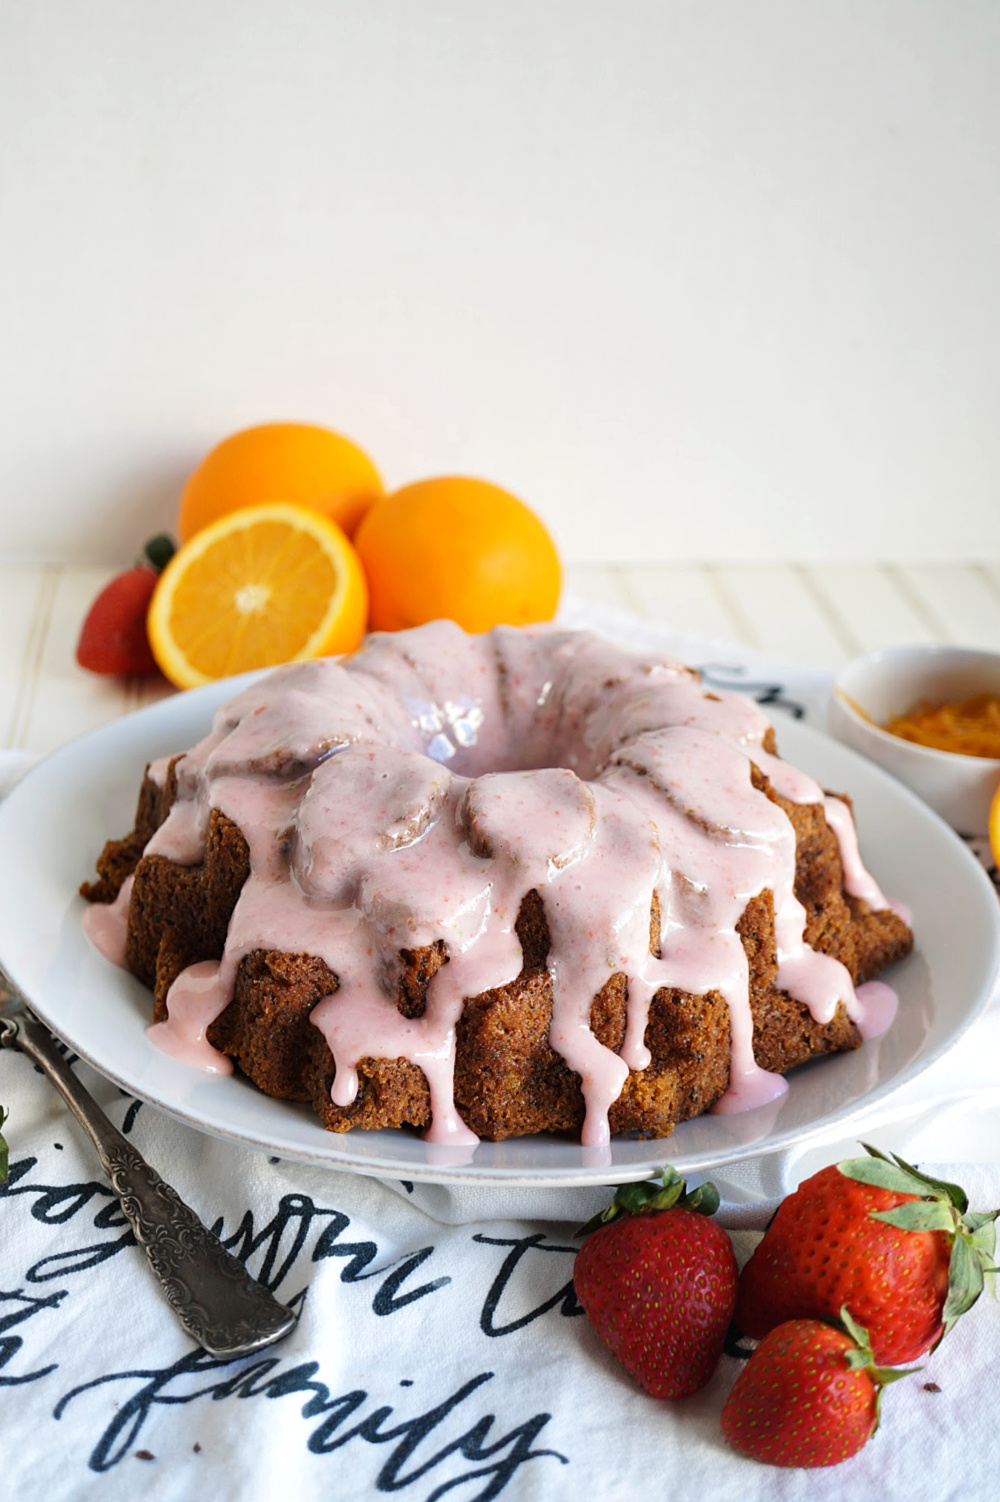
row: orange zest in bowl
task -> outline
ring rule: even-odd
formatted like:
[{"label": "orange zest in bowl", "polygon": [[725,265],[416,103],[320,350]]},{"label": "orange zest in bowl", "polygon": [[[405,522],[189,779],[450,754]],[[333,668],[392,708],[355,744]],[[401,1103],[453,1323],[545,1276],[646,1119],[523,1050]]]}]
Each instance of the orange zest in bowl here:
[{"label": "orange zest in bowl", "polygon": [[356,544],[368,577],[371,599],[371,627],[377,630],[401,630],[441,618],[450,618],[469,632],[484,632],[499,624],[520,626],[550,620],[557,609],[562,573],[554,542],[538,516],[512,494],[488,482],[464,477],[442,477],[409,485],[377,501],[365,515],[358,530]]},{"label": "orange zest in bowl", "polygon": [[234,511],[204,529],[180,549],[164,570],[150,603],[147,626],[152,651],[163,673],[179,688],[190,688],[243,671],[355,650],[365,631],[368,599],[365,578],[355,550],[341,529],[318,512],[293,504],[271,503]]},{"label": "orange zest in bowl", "polygon": [[322,426],[297,422],[264,423],[230,435],[209,452],[188,479],[181,497],[177,528],[182,542],[188,541],[204,527],[236,509],[271,501],[285,501],[313,508],[328,516],[351,537],[366,509],[384,492],[381,478],[367,454],[347,438]]},{"label": "orange zest in bowl", "polygon": [[995,694],[981,693],[965,699],[935,704],[923,701],[901,714],[891,716],[883,728],[891,734],[919,745],[957,754],[1000,759],[1000,700]]}]

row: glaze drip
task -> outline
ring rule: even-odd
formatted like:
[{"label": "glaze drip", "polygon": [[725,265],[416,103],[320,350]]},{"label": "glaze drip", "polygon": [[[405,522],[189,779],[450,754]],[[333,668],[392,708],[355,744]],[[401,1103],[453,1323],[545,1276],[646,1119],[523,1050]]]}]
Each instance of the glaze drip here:
[{"label": "glaze drip", "polygon": [[[727,1111],[763,1104],[787,1087],[753,1060],[748,964],[737,927],[750,899],[772,893],[780,985],[824,1022],[842,1001],[862,1033],[889,1010],[884,990],[855,992],[846,968],[804,942],[805,911],[795,895],[795,833],[785,812],[753,784],[755,766],[789,802],[822,804],[840,845],[846,891],[876,909],[890,906],[861,863],[850,810],[762,746],[770,725],[755,703],[732,692],[706,693],[690,668],[627,653],[586,633],[500,628],[478,639],[438,621],[408,632],[372,636],[353,658],[294,665],[260,680],[217,711],[211,733],[176,764],[177,800],[146,850],[188,865],[202,860],[210,814],[216,808],[240,827],[249,845],[251,874],[233,911],[221,964],[184,971],[168,994],[168,1022],[150,1031],[153,1040],[207,1067],[218,1067],[204,1032],[230,999],[240,961],[254,948],[316,955],[338,976],[338,988],[311,1013],[336,1061],[333,1101],[346,1107],[356,1096],[361,1058],[406,1058],[424,1071],[434,1113],[428,1139],[460,1146],[475,1140],[455,1108],[452,1089],[456,1025],[466,998],[514,981],[524,964],[514,925],[527,892],[540,893],[549,930],[553,1007],[549,1042],[580,1078],[586,1107],[583,1145],[599,1148],[609,1139],[608,1113],[629,1074],[651,1061],[644,1039],[650,1003],[660,988],[720,993],[730,1009],[731,1085],[716,1109]],[[404,1018],[395,1006],[402,951],[442,942],[448,959],[430,980],[423,1015]],[[602,1046],[591,1028],[592,1000],[616,973],[628,979],[627,1028],[620,1055]],[[118,958],[113,930],[127,921],[127,896],[91,924],[109,957]],[[654,892],[660,911],[660,953],[650,951],[650,911]]]}]

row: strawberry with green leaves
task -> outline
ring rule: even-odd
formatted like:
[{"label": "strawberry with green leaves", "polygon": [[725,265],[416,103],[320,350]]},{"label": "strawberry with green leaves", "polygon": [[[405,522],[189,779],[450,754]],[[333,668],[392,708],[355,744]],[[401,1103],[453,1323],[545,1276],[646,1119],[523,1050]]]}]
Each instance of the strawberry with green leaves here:
[{"label": "strawberry with green leaves", "polygon": [[729,1444],[740,1453],[767,1464],[791,1467],[819,1467],[837,1464],[858,1452],[877,1428],[882,1386],[909,1374],[905,1371],[876,1367],[867,1333],[844,1307],[841,1311],[842,1329],[820,1320],[796,1319],[780,1324],[766,1335],[740,1373],[722,1411],[722,1431]]},{"label": "strawberry with green leaves", "polygon": [[865,1145],[868,1157],[848,1160],[821,1170],[785,1199],[741,1275],[735,1319],[743,1333],[757,1339],[787,1320],[799,1318],[836,1319],[845,1304],[869,1334],[875,1361],[886,1364],[912,1361],[930,1349],[974,1303],[994,1272],[996,1211],[970,1214],[966,1195],[959,1186],[928,1177],[902,1159]]},{"label": "strawberry with green leaves", "polygon": [[662,1171],[662,1183],[631,1183],[618,1188],[612,1205],[580,1231],[587,1237],[575,1260],[574,1281],[577,1296],[597,1334],[645,1391],[658,1398],[682,1398],[706,1385],[719,1361],[735,1302],[738,1270],[729,1236],[712,1217],[720,1201],[714,1186],[706,1184],[687,1195],[685,1183],[669,1165]]},{"label": "strawberry with green leaves", "polygon": [[147,543],[142,558],[136,565],[111,579],[92,603],[82,626],[76,652],[77,663],[92,672],[104,675],[145,676],[159,672],[148,638],[146,622],[150,602],[161,572],[174,552],[174,545],[168,537],[159,534]]}]

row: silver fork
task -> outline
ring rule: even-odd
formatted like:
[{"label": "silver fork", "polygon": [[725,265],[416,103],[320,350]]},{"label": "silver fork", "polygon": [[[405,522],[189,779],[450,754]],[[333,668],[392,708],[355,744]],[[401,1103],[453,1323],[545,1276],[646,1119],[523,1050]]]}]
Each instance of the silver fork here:
[{"label": "silver fork", "polygon": [[234,1359],[279,1341],[295,1327],[296,1316],[247,1273],[242,1263],[229,1253],[170,1185],[156,1173],[128,1140],[117,1130],[62,1057],[50,1032],[31,1011],[27,1001],[0,968],[0,1047],[18,1047],[38,1064],[58,1090],[94,1144],[136,1238],[145,1253],[167,1299],[187,1333],[212,1355]]}]

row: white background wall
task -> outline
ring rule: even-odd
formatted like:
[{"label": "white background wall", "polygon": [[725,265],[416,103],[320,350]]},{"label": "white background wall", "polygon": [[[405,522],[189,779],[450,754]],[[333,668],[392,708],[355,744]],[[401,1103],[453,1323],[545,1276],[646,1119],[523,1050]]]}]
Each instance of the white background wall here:
[{"label": "white background wall", "polygon": [[0,545],[6,558],[127,559],[150,531],[171,519],[180,479],[215,438],[244,423],[280,416],[320,419],[362,441],[393,484],[434,472],[476,472],[516,489],[550,522],[567,556],[577,561],[798,558],[972,559],[1000,554],[1000,4],[988,0],[91,0],[0,0]]}]

